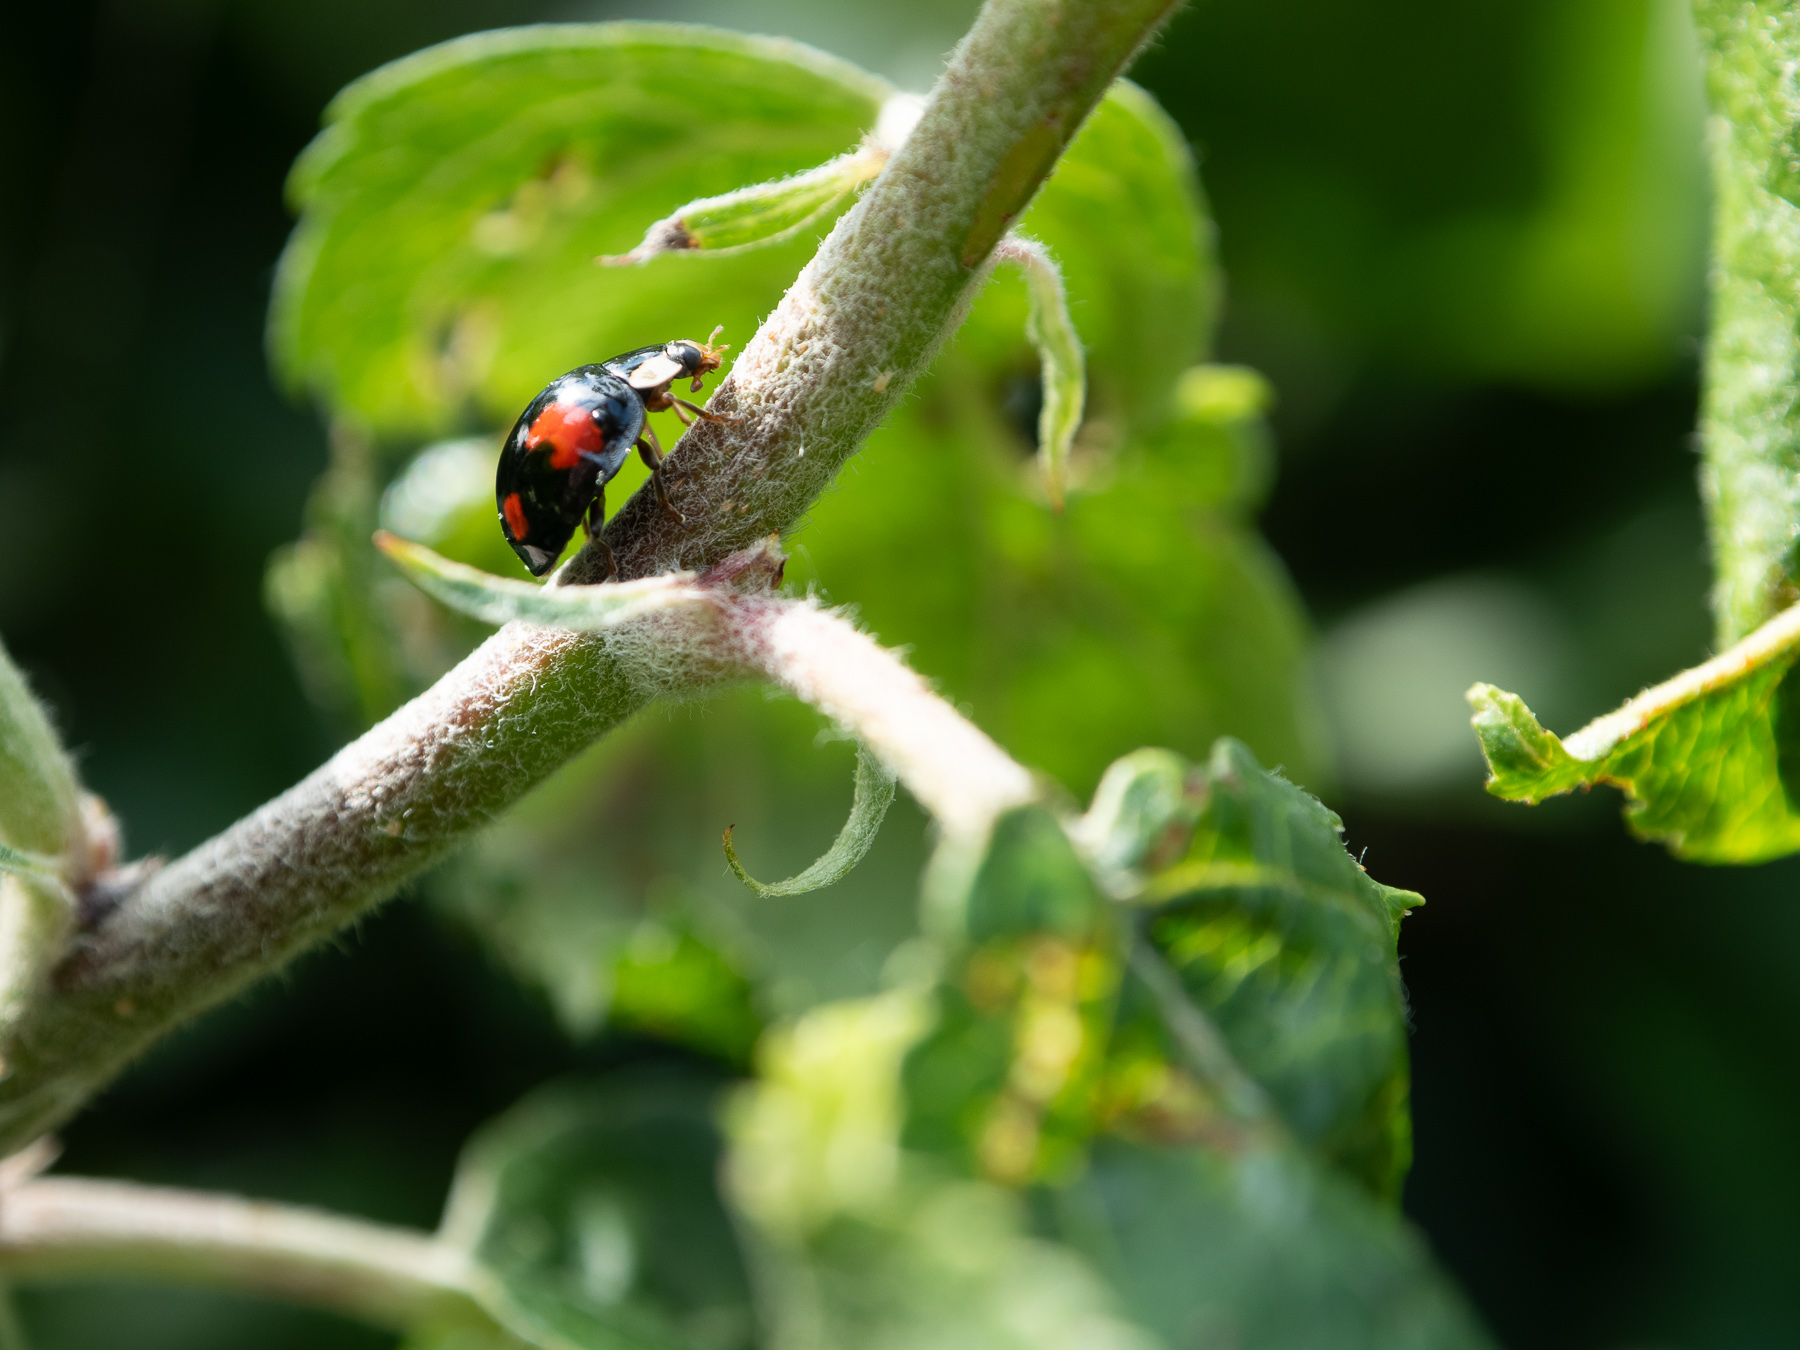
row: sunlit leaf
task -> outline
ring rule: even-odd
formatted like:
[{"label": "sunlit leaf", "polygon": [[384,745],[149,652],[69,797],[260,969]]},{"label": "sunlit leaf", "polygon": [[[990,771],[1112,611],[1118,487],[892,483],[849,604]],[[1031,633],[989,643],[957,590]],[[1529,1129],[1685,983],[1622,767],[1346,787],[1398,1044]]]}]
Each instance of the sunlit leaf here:
[{"label": "sunlit leaf", "polygon": [[734,875],[749,889],[761,897],[799,895],[831,885],[851,872],[870,849],[895,795],[895,776],[865,747],[859,747],[851,813],[829,850],[804,871],[784,881],[764,884],[751,878],[740,862],[732,842],[732,827],[724,832],[724,852]]},{"label": "sunlit leaf", "polygon": [[1800,607],[1788,609],[1722,654],[1649,690],[1563,740],[1542,727],[1519,697],[1481,683],[1469,690],[1474,726],[1490,765],[1489,792],[1506,799],[1531,803],[1601,782],[1620,787],[1630,798],[1625,817],[1637,835],[1665,843],[1678,856],[1706,862],[1757,862],[1800,850],[1800,816],[1790,800],[1795,700],[1790,673],[1800,649]]},{"label": "sunlit leaf", "polygon": [[813,168],[854,146],[875,124],[888,87],[853,67],[791,42],[657,24],[537,25],[458,39],[388,65],[348,87],[328,109],[326,128],[297,164],[289,190],[303,217],[280,265],[272,322],[272,346],[287,377],[383,432],[431,431],[470,417],[502,425],[547,381],[567,369],[660,339],[705,335],[716,323],[747,336],[811,253],[813,239],[743,255],[666,259],[636,270],[598,267],[595,255],[623,253],[650,223],[687,201]]},{"label": "sunlit leaf", "polygon": [[732,1143],[728,1172],[731,1193],[738,1206],[767,1230],[787,1240],[801,1240],[839,1217],[878,1214],[892,1201],[900,1181],[900,1129],[905,1111],[899,1073],[904,1057],[931,1025],[931,1003],[917,989],[899,989],[871,998],[825,1005],[766,1035],[757,1054],[757,1081],[737,1093],[726,1116]]},{"label": "sunlit leaf", "polygon": [[972,880],[962,913],[961,935],[966,945],[940,989],[936,1026],[907,1059],[905,1078],[908,1106],[905,1137],[910,1147],[953,1160],[976,1175],[1011,1185],[1068,1178],[1081,1170],[1088,1142],[1101,1127],[1100,1091],[1123,955],[1124,933],[1054,815],[1039,805],[1012,810],[995,822],[985,857]]},{"label": "sunlit leaf", "polygon": [[729,1115],[731,1192],[756,1235],[752,1265],[774,1348],[878,1346],[907,1350],[953,1346],[1000,1350],[1052,1347],[1152,1350],[1154,1342],[1113,1314],[1109,1292],[1072,1252],[1030,1236],[1020,1200],[1000,1188],[948,1175],[901,1149],[901,1061],[930,1024],[930,1007],[917,990],[900,990],[875,998],[820,1007],[770,1037],[759,1056],[760,1080],[740,1092]]},{"label": "sunlit leaf", "polygon": [[1711,286],[1701,422],[1715,577],[1715,613],[1721,645],[1744,638],[1790,600],[1794,578],[1793,542],[1800,525],[1800,346],[1794,339],[1800,323],[1800,180],[1793,148],[1800,121],[1790,82],[1800,51],[1800,15],[1779,0],[1696,0],[1693,15],[1705,57],[1709,100],[1717,113],[1708,142],[1713,161]]}]

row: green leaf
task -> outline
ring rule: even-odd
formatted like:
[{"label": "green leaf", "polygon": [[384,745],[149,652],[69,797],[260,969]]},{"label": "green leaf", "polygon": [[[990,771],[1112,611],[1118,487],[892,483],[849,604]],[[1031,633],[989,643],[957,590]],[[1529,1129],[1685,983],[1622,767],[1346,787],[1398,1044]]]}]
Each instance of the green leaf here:
[{"label": "green leaf", "polygon": [[690,927],[646,916],[619,945],[611,973],[610,1021],[617,1026],[701,1050],[738,1065],[746,1062],[763,1024],[752,1004],[750,984],[722,952]]},{"label": "green leaf", "polygon": [[[582,1036],[595,1031],[613,1009],[619,965],[646,921],[712,948],[719,962],[753,982],[755,1005],[764,1016],[792,1015],[818,1002],[873,993],[890,952],[915,934],[926,821],[908,797],[897,800],[865,863],[836,883],[832,895],[760,896],[745,890],[718,859],[719,830],[734,820],[745,863],[776,876],[803,870],[840,832],[850,808],[854,753],[820,714],[790,698],[772,699],[758,686],[718,692],[699,715],[647,716],[625,725],[496,824],[433,878],[431,892],[446,910],[482,935],[520,976],[547,989],[565,1025]],[[684,1017],[683,1025],[716,1025],[726,1009],[711,1004]]]},{"label": "green leaf", "polygon": [[1492,1344],[1453,1285],[1434,1265],[1421,1236],[1354,1185],[1309,1164],[1300,1151],[1262,1144],[1230,1149],[1176,1149],[1110,1139],[1097,1143],[1085,1175],[1050,1197],[1058,1233],[1118,1289],[1124,1309],[1170,1344],[1254,1346],[1259,1350],[1484,1350]]},{"label": "green leaf", "polygon": [[[935,373],[872,439],[797,535],[792,578],[856,603],[867,626],[899,645],[1009,751],[1085,796],[1122,745],[1160,744],[1197,757],[1227,731],[1311,782],[1322,778],[1321,729],[1299,667],[1308,637],[1304,616],[1281,565],[1245,521],[1270,479],[1265,384],[1240,368],[1201,367],[1217,287],[1206,214],[1188,151],[1153,99],[1125,81],[1109,92],[1017,227],[1057,258],[1086,357],[1085,416],[1069,457],[1066,511],[1051,512],[1034,458],[1042,405],[1042,357],[1025,336],[1031,301],[1024,280],[1000,268]],[[908,558],[904,586],[895,582],[893,558]]]},{"label": "green leaf", "polygon": [[733,1201],[764,1229],[786,1241],[799,1241],[840,1217],[878,1214],[892,1201],[900,1180],[899,1134],[904,1111],[899,1072],[906,1054],[931,1025],[930,1001],[915,989],[901,988],[873,997],[824,1005],[765,1035],[757,1055],[757,1080],[734,1096],[726,1116],[732,1146],[727,1173]]},{"label": "green leaf", "polygon": [[823,1006],[769,1036],[759,1056],[760,1080],[739,1092],[728,1114],[730,1194],[755,1235],[752,1268],[768,1320],[768,1344],[776,1348],[877,1345],[902,1350],[953,1345],[1005,1350],[1062,1346],[1152,1350],[1153,1342],[1113,1314],[1111,1296],[1077,1256],[1056,1244],[1031,1237],[1019,1199],[994,1185],[953,1177],[900,1147],[902,1059],[930,1025],[930,1002],[912,988],[874,998]]},{"label": "green leaf", "polygon": [[1012,1185],[1039,1180],[1061,1180],[1080,1172],[1089,1140],[1102,1127],[1100,1094],[1119,981],[1122,943],[1120,926],[1058,821],[1040,805],[1010,811],[996,822],[963,908],[963,947],[940,987],[936,1025],[908,1058],[905,1074],[908,1108],[905,1137],[908,1147],[953,1161],[969,1172]]},{"label": "green leaf", "polygon": [[1219,1029],[1237,1063],[1269,1093],[1285,1122],[1303,1143],[1383,1197],[1395,1200],[1411,1158],[1405,1011],[1396,947],[1400,918],[1422,898],[1373,881],[1342,845],[1342,822],[1315,798],[1259,766],[1243,744],[1222,739],[1204,768],[1204,803],[1184,858],[1149,878],[1138,902],[1151,906],[1146,935],[1176,973],[1189,998]]},{"label": "green leaf", "polygon": [[[1186,148],[1147,94],[1122,84],[1103,103],[1029,213],[1029,229],[1057,252],[1089,352],[1090,411],[1074,450],[1068,512],[1046,512],[1028,433],[1006,411],[1010,391],[1043,368],[1026,335],[1028,288],[1010,274],[993,283],[941,366],[812,512],[793,565],[859,606],[886,641],[911,645],[916,663],[1022,756],[1085,791],[1122,744],[1158,742],[1198,755],[1227,727],[1298,772],[1318,772],[1299,661],[1306,632],[1291,586],[1243,518],[1267,484],[1266,386],[1249,371],[1188,365],[1202,350],[1214,289],[1207,222]],[[794,872],[814,858],[844,819],[837,762],[805,747],[818,722],[789,703],[725,694],[701,721],[650,719],[619,732],[562,782],[501,824],[432,883],[444,904],[489,937],[512,966],[547,988],[570,1028],[591,1032],[614,1005],[622,951],[647,917],[701,944],[756,985],[758,1006],[776,1014],[875,988],[885,956],[913,932],[923,824],[906,804],[878,841],[876,859],[842,881],[834,904],[746,895],[704,859],[704,840],[735,819],[740,840]],[[478,635],[376,571],[350,601],[329,586],[304,652],[324,650],[326,666],[395,703]],[[493,520],[490,448],[478,440],[428,449],[380,497],[381,523],[457,560],[497,573],[513,566]],[[380,463],[364,455],[359,514],[316,550],[334,587],[364,576]],[[645,271],[712,266],[694,257],[656,260]],[[587,256],[570,258],[569,286],[592,272]]]},{"label": "green leaf", "polygon": [[[308,498],[304,535],[272,556],[264,580],[264,603],[284,632],[309,696],[341,732],[355,732],[380,720],[453,663],[460,652],[426,651],[408,638],[430,628],[431,604],[383,565],[369,539],[378,522],[380,489],[369,439],[340,424],[334,428],[330,464]],[[468,634],[463,646],[472,648],[476,637]]]},{"label": "green leaf", "polygon": [[1720,646],[1742,638],[1792,600],[1796,574],[1793,542],[1800,529],[1800,326],[1800,180],[1793,154],[1800,116],[1790,85],[1795,62],[1800,60],[1800,15],[1780,0],[1695,0],[1694,14],[1705,57],[1709,98],[1715,115],[1709,141],[1713,171],[1710,329],[1706,346],[1702,415],[1703,485],[1714,551],[1716,620]]},{"label": "green leaf", "polygon": [[435,1323],[413,1329],[401,1344],[402,1350],[532,1350],[530,1343],[519,1339],[494,1326],[453,1323]]},{"label": "green leaf", "polygon": [[715,1188],[720,1146],[710,1115],[717,1085],[694,1075],[639,1073],[599,1083],[553,1085],[533,1095],[475,1135],[459,1165],[441,1237],[473,1254],[488,1277],[477,1294],[494,1320],[527,1345],[548,1350],[730,1350],[749,1345],[753,1316],[736,1240]]},{"label": "green leaf", "polygon": [[0,841],[24,852],[57,859],[80,838],[79,789],[74,770],[45,711],[32,694],[18,668],[0,644]]},{"label": "green leaf", "polygon": [[[1225,742],[1202,775],[1166,752],[1140,751],[1117,767],[1077,835],[1091,854],[1108,847],[1115,876],[1137,867],[1152,889],[1186,869],[1181,900],[1154,912],[1193,928],[1195,868],[1214,868],[1201,889],[1221,915],[1240,900],[1245,915],[1314,963],[1293,988],[1265,980],[1258,1000],[1220,1001],[1183,953],[1181,979],[1160,963],[1123,968],[1124,930],[1137,911],[1105,900],[1054,819],[1038,806],[1004,816],[969,884],[955,954],[909,966],[941,974],[929,1002],[913,986],[878,999],[820,1008],[773,1036],[762,1079],[741,1095],[731,1117],[731,1194],[755,1236],[752,1267],[775,1345],[1054,1345],[1082,1324],[1080,1343],[1486,1348],[1488,1340],[1410,1227],[1387,1205],[1321,1159],[1272,1112],[1232,1058],[1235,1048],[1325,1041],[1336,1062],[1347,1058],[1344,1024],[1399,1016],[1397,999],[1374,1011],[1337,996],[1312,997],[1304,979],[1342,987],[1342,966],[1367,963],[1392,993],[1392,931],[1409,896],[1370,883],[1344,852],[1329,812]],[[1303,891],[1271,924],[1269,890]],[[1231,1017],[1232,1045],[1212,1026],[1209,1003]],[[1165,994],[1151,995],[1147,976],[1161,971]],[[1213,890],[1220,871],[1236,867],[1228,888]],[[1336,943],[1339,969],[1317,958]],[[1285,1109],[1276,1072],[1268,1098]],[[1026,1229],[1018,1190],[1037,1220]]]},{"label": "green leaf", "polygon": [[1026,279],[1030,305],[1026,334],[1038,349],[1041,366],[1042,406],[1036,431],[1046,488],[1052,507],[1062,510],[1068,459],[1083,417],[1086,387],[1084,352],[1069,311],[1062,273],[1049,253],[1033,239],[1010,234],[995,253],[999,260],[1018,264]]},{"label": "green leaf", "polygon": [[1480,683],[1468,692],[1475,730],[1490,764],[1489,792],[1504,799],[1532,803],[1581,787],[1608,782],[1628,794],[1626,820],[1639,837],[1664,843],[1679,857],[1708,863],[1762,862],[1800,849],[1800,817],[1790,797],[1796,773],[1794,730],[1800,715],[1791,673],[1800,648],[1800,605],[1787,610],[1720,655],[1650,689],[1563,740],[1544,729],[1519,697]]},{"label": "green leaf", "polygon": [[642,242],[628,253],[600,260],[607,265],[641,264],[666,252],[723,252],[755,248],[789,240],[810,224],[819,223],[853,191],[876,176],[888,160],[887,152],[870,143],[803,173],[691,202],[649,227]]},{"label": "green leaf", "polygon": [[1088,813],[1070,826],[1070,833],[1110,895],[1126,900],[1140,893],[1145,885],[1143,869],[1167,865],[1169,851],[1184,849],[1204,799],[1205,779],[1181,756],[1163,749],[1143,749],[1131,753],[1111,765],[1102,777]]},{"label": "green leaf", "polygon": [[1119,1314],[1117,1298],[1082,1257],[1062,1244],[1034,1236],[1021,1198],[991,1184],[925,1175],[908,1177],[881,1213],[836,1220],[801,1244],[767,1239],[757,1245],[755,1265],[770,1323],[769,1350],[817,1350],[821,1347],[879,1347],[890,1350],[1160,1350],[1160,1341]]},{"label": "green leaf", "polygon": [[515,620],[582,631],[601,631],[660,610],[706,603],[706,592],[693,584],[693,573],[674,573],[627,582],[592,585],[551,586],[499,577],[442,557],[434,551],[382,531],[375,536],[376,546],[399,566],[420,589],[454,609],[495,625]]},{"label": "green leaf", "polygon": [[727,861],[737,879],[754,893],[765,898],[802,894],[834,884],[854,869],[871,848],[895,795],[895,776],[867,748],[859,745],[853,801],[850,814],[830,849],[803,872],[782,882],[762,883],[752,879],[739,861],[732,842],[733,826],[725,829],[723,843]]},{"label": "green leaf", "polygon": [[697,28],[625,23],[535,26],[459,38],[388,65],[348,87],[328,108],[326,128],[296,164],[289,193],[303,215],[279,268],[271,327],[272,350],[287,377],[383,433],[432,431],[473,415],[503,424],[555,373],[663,338],[705,334],[716,324],[747,335],[778,298],[811,250],[811,239],[749,254],[670,259],[629,270],[598,268],[595,255],[623,253],[645,226],[685,201],[809,169],[853,147],[874,124],[889,89],[874,77],[798,44]]}]

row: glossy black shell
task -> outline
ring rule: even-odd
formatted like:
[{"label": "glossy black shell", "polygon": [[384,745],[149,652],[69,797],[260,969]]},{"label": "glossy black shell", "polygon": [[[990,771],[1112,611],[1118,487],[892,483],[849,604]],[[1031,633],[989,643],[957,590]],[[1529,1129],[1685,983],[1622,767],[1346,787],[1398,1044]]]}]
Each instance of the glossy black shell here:
[{"label": "glossy black shell", "polygon": [[[539,577],[551,569],[579,525],[598,491],[615,476],[644,428],[644,400],[622,377],[663,348],[658,346],[571,371],[545,388],[521,414],[508,436],[501,453],[496,480],[496,501],[503,533],[530,573]],[[556,447],[544,440],[535,448],[527,447],[532,428],[543,411],[559,403],[586,407],[600,437],[599,449],[585,453],[572,467],[558,468],[551,462]],[[523,538],[516,537],[506,509],[507,498],[516,492],[527,529]],[[632,362],[621,372],[617,367],[621,361]]]}]

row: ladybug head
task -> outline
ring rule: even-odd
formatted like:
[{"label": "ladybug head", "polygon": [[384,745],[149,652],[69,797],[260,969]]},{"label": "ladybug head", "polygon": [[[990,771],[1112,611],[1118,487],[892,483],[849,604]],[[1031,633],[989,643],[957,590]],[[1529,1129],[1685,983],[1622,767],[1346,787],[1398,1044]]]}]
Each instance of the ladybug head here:
[{"label": "ladybug head", "polygon": [[721,326],[714,329],[705,344],[681,339],[670,343],[665,347],[665,355],[682,366],[681,378],[691,378],[691,390],[696,391],[701,389],[704,376],[719,369],[729,344],[713,344],[713,339],[723,330]]}]

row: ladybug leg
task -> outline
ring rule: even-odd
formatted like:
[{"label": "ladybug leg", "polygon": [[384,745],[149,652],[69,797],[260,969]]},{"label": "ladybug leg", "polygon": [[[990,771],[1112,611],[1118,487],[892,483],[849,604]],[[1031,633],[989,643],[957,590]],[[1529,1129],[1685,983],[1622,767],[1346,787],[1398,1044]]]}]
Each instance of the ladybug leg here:
[{"label": "ladybug leg", "polygon": [[742,421],[741,416],[713,413],[684,399],[671,396],[671,403],[678,416],[682,417],[685,426],[690,420],[682,414],[681,410],[685,409],[706,421],[727,423]]},{"label": "ladybug leg", "polygon": [[667,494],[663,473],[664,458],[652,432],[646,425],[645,436],[636,442],[636,448],[644,462],[651,469],[651,479],[658,501],[669,516],[679,523],[686,523],[686,517],[673,506]]},{"label": "ladybug leg", "polygon": [[589,504],[582,523],[585,538],[592,543],[597,543],[605,557],[607,566],[607,580],[615,579],[619,573],[616,558],[601,532],[605,514],[604,485],[598,489],[594,500]]}]

